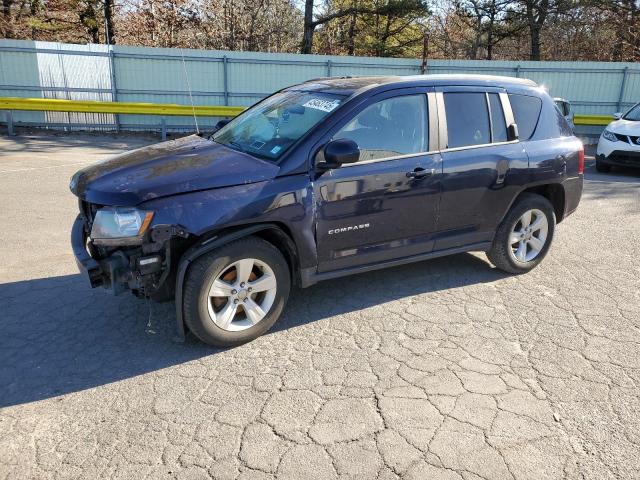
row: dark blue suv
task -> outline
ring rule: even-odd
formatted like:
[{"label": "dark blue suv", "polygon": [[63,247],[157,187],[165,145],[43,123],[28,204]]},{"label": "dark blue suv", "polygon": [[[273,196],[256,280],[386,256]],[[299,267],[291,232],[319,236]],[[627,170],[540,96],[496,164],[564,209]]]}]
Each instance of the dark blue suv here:
[{"label": "dark blue suv", "polygon": [[322,280],[467,251],[485,251],[494,266],[511,273],[525,273],[541,262],[551,245],[556,225],[578,207],[583,185],[584,148],[546,92],[531,81],[503,77],[430,75],[411,77],[373,77],[317,79],[276,92],[229,122],[221,122],[209,137],[195,135],[128,152],[77,172],[71,180],[71,191],[79,197],[80,213],[73,227],[72,242],[78,265],[92,287],[102,286],[116,293],[126,290],[157,300],[175,298],[178,336],[184,338],[185,326],[204,342],[216,345],[237,345],[265,333],[281,315],[292,285],[306,287]]}]

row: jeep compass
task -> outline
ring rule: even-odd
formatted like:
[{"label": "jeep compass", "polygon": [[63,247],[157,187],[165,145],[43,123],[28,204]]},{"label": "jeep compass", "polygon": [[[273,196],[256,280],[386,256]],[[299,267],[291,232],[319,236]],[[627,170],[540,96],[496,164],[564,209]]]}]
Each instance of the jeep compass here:
[{"label": "jeep compass", "polygon": [[72,244],[79,269],[92,287],[103,287],[116,294],[128,290],[140,297],[161,300],[175,298],[177,336],[182,339],[187,329],[204,342],[224,346],[238,345],[265,333],[280,317],[292,286],[307,287],[319,281],[461,252],[484,251],[497,268],[515,274],[527,272],[542,262],[552,242],[557,224],[577,208],[583,187],[584,148],[546,92],[530,80],[457,74],[401,77],[365,77],[317,79],[276,92],[228,122],[221,121],[211,135],[193,135],[121,154],[75,173],[69,187],[78,198],[80,211],[72,230]]}]

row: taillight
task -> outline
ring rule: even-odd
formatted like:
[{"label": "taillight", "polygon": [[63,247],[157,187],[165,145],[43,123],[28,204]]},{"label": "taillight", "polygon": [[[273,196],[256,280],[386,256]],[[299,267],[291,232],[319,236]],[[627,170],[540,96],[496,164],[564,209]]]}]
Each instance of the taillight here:
[{"label": "taillight", "polygon": [[584,147],[585,146],[581,145],[578,153],[579,155],[578,172],[579,174],[583,174],[584,170],[584,160],[585,156]]}]

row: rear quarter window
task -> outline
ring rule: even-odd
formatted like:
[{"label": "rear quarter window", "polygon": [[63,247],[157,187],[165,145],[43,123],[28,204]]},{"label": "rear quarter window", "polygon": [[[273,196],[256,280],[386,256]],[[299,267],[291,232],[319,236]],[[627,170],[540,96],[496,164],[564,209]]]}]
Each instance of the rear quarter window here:
[{"label": "rear quarter window", "polygon": [[571,136],[573,135],[573,131],[566,118],[557,110],[556,113],[555,120],[559,136],[562,137]]},{"label": "rear quarter window", "polygon": [[542,106],[542,101],[539,97],[517,94],[508,94],[510,101],[515,121],[518,127],[520,140],[529,140],[535,131],[539,118]]}]

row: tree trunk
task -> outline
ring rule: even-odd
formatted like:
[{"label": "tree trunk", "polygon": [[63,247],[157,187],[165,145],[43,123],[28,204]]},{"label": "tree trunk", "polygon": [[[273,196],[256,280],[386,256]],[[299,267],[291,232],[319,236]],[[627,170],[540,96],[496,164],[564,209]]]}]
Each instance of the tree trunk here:
[{"label": "tree trunk", "polygon": [[353,56],[355,53],[355,38],[356,28],[357,14],[354,12],[351,17],[350,25],[348,35],[348,45],[347,52],[349,56]]},{"label": "tree trunk", "polygon": [[104,0],[105,30],[106,28],[105,34],[107,43],[112,44],[116,44],[115,35],[113,18],[114,4],[113,6],[114,0]]},{"label": "tree trunk", "polygon": [[3,31],[1,33],[4,38],[12,38],[13,34],[11,14],[11,6],[14,0],[2,0],[2,22],[4,25]]},{"label": "tree trunk", "polygon": [[[30,6],[30,11],[31,17],[35,17],[40,9],[40,5],[39,0],[32,0]],[[31,39],[33,40],[37,40],[38,32],[38,30],[34,24],[31,28]]]},{"label": "tree trunk", "polygon": [[540,32],[540,25],[531,25],[530,30],[531,47],[530,54],[530,60],[536,61],[540,61],[541,58],[540,53],[541,49]]},{"label": "tree trunk", "polygon": [[[489,15],[489,21],[487,22],[486,31],[487,36],[486,43],[486,51],[487,49],[486,58],[488,60],[492,60],[492,54],[494,42],[494,32],[496,16],[496,12],[492,9]],[[494,8],[496,3],[493,3]]]},{"label": "tree trunk", "polygon": [[313,22],[313,14],[314,0],[305,0],[304,21],[303,34],[303,38],[301,48],[301,54],[309,54],[312,52],[313,42],[313,37],[315,28],[315,24]]}]

